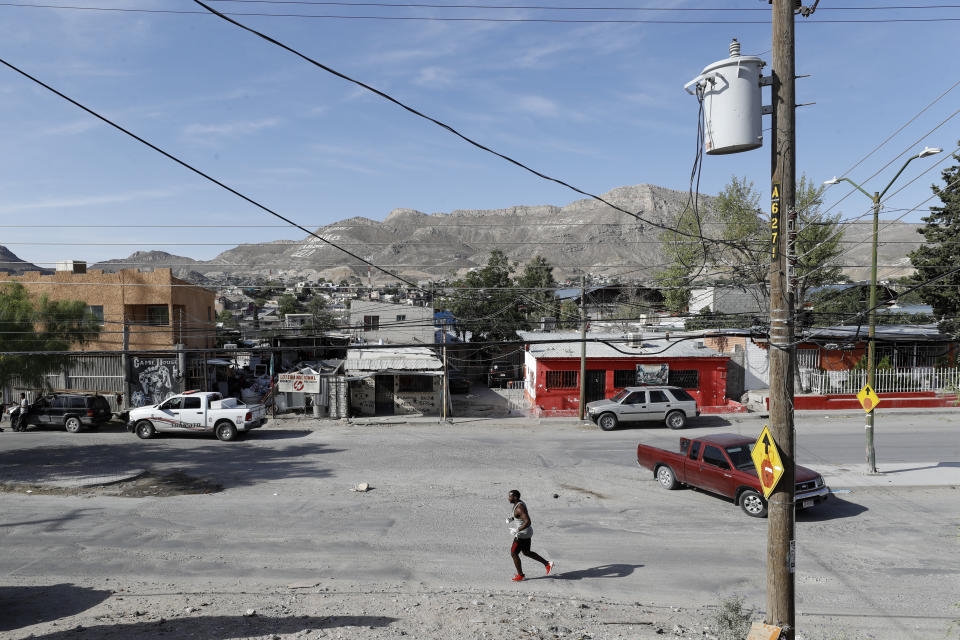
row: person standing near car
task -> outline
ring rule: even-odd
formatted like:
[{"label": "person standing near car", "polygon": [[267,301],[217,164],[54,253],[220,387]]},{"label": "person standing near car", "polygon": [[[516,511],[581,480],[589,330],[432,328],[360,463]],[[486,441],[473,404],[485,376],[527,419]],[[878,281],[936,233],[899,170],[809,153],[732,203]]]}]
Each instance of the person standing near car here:
[{"label": "person standing near car", "polygon": [[21,392],[17,409],[15,414],[11,414],[11,428],[15,431],[22,431],[26,426],[24,423],[29,405],[25,393]]},{"label": "person standing near car", "polygon": [[520,492],[515,489],[508,492],[508,500],[513,506],[513,510],[507,520],[514,537],[510,552],[517,572],[512,581],[521,581],[525,579],[520,558],[520,553],[541,563],[545,566],[546,572],[549,575],[554,566],[553,562],[548,561],[535,552],[531,551],[531,544],[533,532],[532,523],[525,503],[520,500]]}]

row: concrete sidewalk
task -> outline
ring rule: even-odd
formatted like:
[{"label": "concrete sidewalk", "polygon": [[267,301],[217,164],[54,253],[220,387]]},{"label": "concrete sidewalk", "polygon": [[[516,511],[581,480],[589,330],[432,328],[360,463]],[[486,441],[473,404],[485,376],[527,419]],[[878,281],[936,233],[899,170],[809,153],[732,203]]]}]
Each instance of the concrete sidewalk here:
[{"label": "concrete sidewalk", "polygon": [[867,473],[866,463],[839,465],[817,464],[815,469],[823,475],[828,485],[834,490],[850,487],[894,487],[947,486],[960,486],[960,462],[915,462],[909,463],[877,462],[878,474]]}]

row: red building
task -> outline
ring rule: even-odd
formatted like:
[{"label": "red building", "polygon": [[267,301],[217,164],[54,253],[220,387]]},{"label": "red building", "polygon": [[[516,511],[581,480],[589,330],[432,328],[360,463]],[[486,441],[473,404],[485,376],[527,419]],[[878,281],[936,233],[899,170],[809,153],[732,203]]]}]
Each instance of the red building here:
[{"label": "red building", "polygon": [[[703,345],[703,340],[696,340],[660,337],[626,343],[623,335],[606,335],[588,334],[588,339],[609,338],[611,343],[588,342],[586,349],[586,402],[610,397],[625,387],[636,385],[637,365],[667,365],[669,371],[668,384],[686,389],[696,398],[700,410],[705,413],[725,413],[745,410],[739,403],[730,401],[726,396],[727,369],[729,357]],[[526,344],[525,349],[525,395],[539,415],[576,415],[579,407],[580,344],[576,341],[544,344]],[[536,341],[554,338],[560,340],[579,339],[579,333],[532,333],[520,333],[525,340]]]}]

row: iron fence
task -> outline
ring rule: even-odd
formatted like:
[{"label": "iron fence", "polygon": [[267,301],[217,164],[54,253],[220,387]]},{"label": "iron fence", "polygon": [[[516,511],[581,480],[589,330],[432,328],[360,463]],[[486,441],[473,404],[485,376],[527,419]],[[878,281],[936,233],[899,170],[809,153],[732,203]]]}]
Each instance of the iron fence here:
[{"label": "iron fence", "polygon": [[[933,392],[948,391],[960,387],[960,368],[950,368],[918,367],[910,369],[877,370],[875,374],[875,391],[879,393],[914,392]],[[800,387],[804,392],[818,394],[857,394],[867,382],[868,374],[867,370],[825,371],[806,370],[800,369]]]}]

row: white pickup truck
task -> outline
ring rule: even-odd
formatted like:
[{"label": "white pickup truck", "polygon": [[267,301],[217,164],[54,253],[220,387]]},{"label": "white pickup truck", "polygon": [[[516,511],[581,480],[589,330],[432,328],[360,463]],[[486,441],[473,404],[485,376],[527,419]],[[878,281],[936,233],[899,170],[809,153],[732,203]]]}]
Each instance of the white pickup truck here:
[{"label": "white pickup truck", "polygon": [[129,413],[128,430],[133,431],[142,439],[149,439],[159,432],[181,433],[188,432],[213,432],[222,442],[236,439],[239,433],[258,428],[267,422],[265,407],[259,404],[247,405],[232,397],[224,399],[216,392],[188,391],[182,394],[171,396],[159,404],[132,409]]}]

